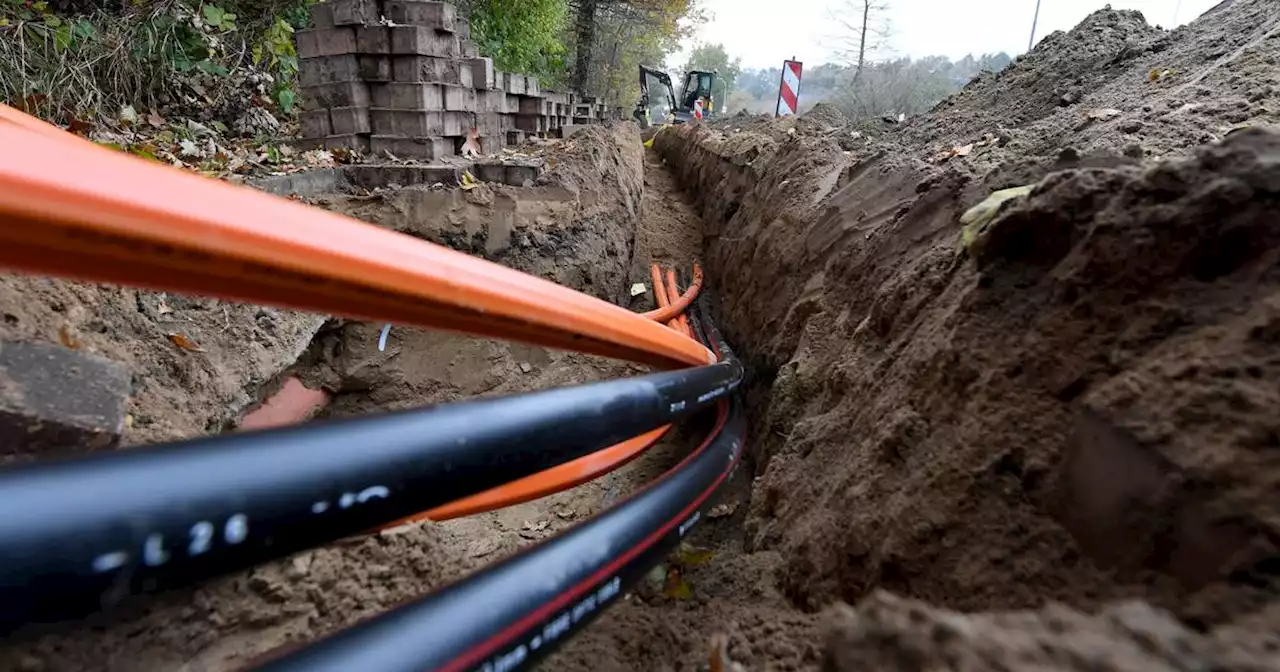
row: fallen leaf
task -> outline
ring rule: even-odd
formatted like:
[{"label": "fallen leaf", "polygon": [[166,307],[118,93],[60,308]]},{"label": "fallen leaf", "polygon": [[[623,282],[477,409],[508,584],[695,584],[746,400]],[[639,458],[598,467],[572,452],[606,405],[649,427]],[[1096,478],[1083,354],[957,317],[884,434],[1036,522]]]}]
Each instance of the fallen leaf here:
[{"label": "fallen leaf", "polygon": [[682,567],[689,567],[702,565],[708,563],[714,558],[715,552],[711,550],[698,548],[687,543],[682,542],[672,556],[675,564]]},{"label": "fallen leaf", "polygon": [[715,506],[708,512],[708,517],[712,519],[724,518],[733,515],[736,511],[739,505],[738,501],[731,503],[726,503]]},{"label": "fallen leaf", "polygon": [[665,579],[663,589],[663,594],[670,598],[680,600],[687,600],[692,599],[692,586],[683,576],[679,568],[675,566],[668,568]]},{"label": "fallen leaf", "polygon": [[478,183],[470,171],[464,170],[462,176],[460,188],[465,191],[469,191],[478,186]]},{"label": "fallen leaf", "polygon": [[148,124],[154,127],[159,128],[163,127],[166,123],[165,119],[161,116],[158,113],[155,109],[151,109],[148,113],[146,120]]},{"label": "fallen leaf", "polygon": [[63,325],[59,327],[59,339],[62,345],[70,349],[76,350],[80,348],[80,343],[72,334],[68,325]]},{"label": "fallen leaf", "polygon": [[178,332],[168,334],[168,339],[177,346],[185,350],[196,352],[205,352],[205,350],[199,346],[193,341],[185,335]]},{"label": "fallen leaf", "polygon": [[973,144],[968,144],[968,145],[957,147],[952,150],[954,156],[967,156],[972,153],[974,146]]},{"label": "fallen leaf", "polygon": [[86,135],[94,129],[94,125],[91,121],[82,119],[74,116],[70,118],[68,125],[68,131],[74,134],[81,135]]}]

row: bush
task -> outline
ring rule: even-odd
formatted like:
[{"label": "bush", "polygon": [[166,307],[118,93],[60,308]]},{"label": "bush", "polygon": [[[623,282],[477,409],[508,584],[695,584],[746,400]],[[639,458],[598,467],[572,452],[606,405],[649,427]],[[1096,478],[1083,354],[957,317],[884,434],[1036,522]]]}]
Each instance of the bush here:
[{"label": "bush", "polygon": [[246,80],[265,90],[261,92],[284,112],[292,111],[293,99],[292,83],[298,67],[292,31],[307,21],[309,0],[217,0],[130,0],[124,3],[85,2],[81,0],[0,0],[0,100],[43,118],[66,123],[78,118],[115,115],[123,106],[156,107],[183,105],[211,114],[240,112],[252,102],[243,94]]}]

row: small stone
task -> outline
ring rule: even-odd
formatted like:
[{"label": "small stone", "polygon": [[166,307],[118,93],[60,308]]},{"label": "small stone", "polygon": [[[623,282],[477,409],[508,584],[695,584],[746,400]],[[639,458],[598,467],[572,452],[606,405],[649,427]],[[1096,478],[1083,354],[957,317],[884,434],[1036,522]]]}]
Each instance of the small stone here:
[{"label": "small stone", "polygon": [[529,363],[525,362],[520,362],[519,367],[523,373],[530,373],[533,368]]},{"label": "small stone", "polygon": [[1145,127],[1145,123],[1138,119],[1130,119],[1122,122],[1119,127],[1119,130],[1124,133],[1129,134],[1137,133]]},{"label": "small stone", "polygon": [[1141,159],[1145,156],[1145,151],[1141,145],[1134,143],[1126,146],[1123,151],[1124,155],[1131,158]]}]

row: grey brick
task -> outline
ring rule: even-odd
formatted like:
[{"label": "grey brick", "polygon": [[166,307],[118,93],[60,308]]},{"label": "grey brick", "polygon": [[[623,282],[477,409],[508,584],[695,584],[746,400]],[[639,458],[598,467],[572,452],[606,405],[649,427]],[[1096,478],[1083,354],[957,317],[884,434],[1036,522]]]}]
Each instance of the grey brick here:
[{"label": "grey brick", "polygon": [[393,68],[391,58],[387,56],[369,55],[360,55],[359,60],[359,71],[361,78],[367,82],[389,82],[393,80]]},{"label": "grey brick", "polygon": [[454,144],[452,140],[447,138],[430,138],[426,137],[418,138],[394,136],[374,135],[371,139],[371,147],[374,155],[380,155],[387,151],[399,158],[423,160],[433,160],[454,154]]},{"label": "grey brick", "polygon": [[459,46],[457,36],[451,33],[438,32],[434,29],[417,26],[397,26],[389,28],[391,40],[391,53],[399,55],[421,55],[451,57],[457,57],[459,53]]},{"label": "grey brick", "polygon": [[543,99],[525,96],[518,96],[518,113],[525,115],[539,115],[544,114]]},{"label": "grey brick", "polygon": [[371,99],[368,85],[361,81],[349,81],[324,84],[301,88],[300,104],[303,109],[310,110],[334,107],[369,107]]},{"label": "grey brick", "polygon": [[445,110],[444,89],[446,85],[429,83],[409,83],[392,82],[371,85],[372,102],[374,107],[404,110]]},{"label": "grey brick", "polygon": [[322,2],[324,3],[315,4],[310,7],[310,17],[309,28],[314,29],[325,29],[335,27],[333,8],[334,2]]},{"label": "grey brick", "polygon": [[329,110],[332,130],[330,134],[335,135],[367,134],[371,132],[369,109],[365,107],[338,107]]},{"label": "grey brick", "polygon": [[305,111],[300,114],[301,136],[308,139],[317,138],[323,138],[333,134],[330,120],[329,109],[322,109]]},{"label": "grey brick", "polygon": [[481,56],[477,45],[469,40],[460,40],[459,45],[459,52],[462,57],[467,58],[473,58]]},{"label": "grey brick", "polygon": [[489,161],[478,162],[475,166],[475,177],[482,182],[505,183],[505,166],[501,161],[495,160],[487,160]]},{"label": "grey brick", "polygon": [[526,76],[516,73],[504,73],[504,83],[503,88],[508,94],[519,95],[525,94],[526,90]]},{"label": "grey brick", "polygon": [[350,135],[333,135],[323,138],[304,138],[298,141],[297,145],[303,149],[350,149],[359,151],[363,153],[368,153],[370,148],[369,136],[362,134],[354,134]]},{"label": "grey brick", "polygon": [[34,456],[55,449],[97,450],[116,447],[124,428],[127,403],[131,390],[131,373],[125,366],[102,357],[52,344],[8,341],[0,343],[0,456],[6,458]]},{"label": "grey brick", "polygon": [[457,17],[455,20],[455,27],[454,31],[460,40],[471,40],[471,27],[470,22],[467,18],[461,17]]},{"label": "grey brick", "polygon": [[473,86],[478,89],[492,89],[497,88],[495,81],[495,72],[492,59],[480,57],[468,60],[466,63],[470,68],[472,73]]},{"label": "grey brick", "polygon": [[357,81],[361,80],[360,62],[357,56],[352,55],[321,57],[300,59],[299,70],[299,81],[302,86],[314,86],[327,83]]},{"label": "grey brick", "polygon": [[419,0],[384,0],[384,15],[390,20],[398,24],[426,27],[451,33],[455,31],[457,18],[455,7],[450,3]]},{"label": "grey brick", "polygon": [[354,29],[347,27],[298,31],[296,35],[296,43],[297,55],[301,58],[310,58],[324,56],[334,56],[357,53],[356,33]]},{"label": "grey brick", "polygon": [[461,111],[474,112],[476,109],[476,92],[473,88],[467,87],[448,85],[442,85],[444,94],[444,109],[452,111]]},{"label": "grey brick", "polygon": [[[331,8],[334,26],[355,26],[376,23],[380,20],[379,8],[375,0],[329,0],[328,4]],[[313,5],[312,10],[314,14],[317,5]]]},{"label": "grey brick", "polygon": [[377,165],[363,164],[344,167],[347,178],[354,185],[368,189],[385,188],[393,185],[406,186],[441,183],[448,185],[460,184],[462,171],[468,166],[450,165]]},{"label": "grey brick", "polygon": [[431,137],[444,136],[462,136],[471,128],[473,115],[461,112],[448,112],[373,108],[370,113],[374,133],[381,136]]},{"label": "grey brick", "polygon": [[446,83],[469,87],[474,85],[473,69],[469,63],[450,58],[428,56],[408,55],[408,56],[393,56],[393,74],[396,82]]},{"label": "grey brick", "polygon": [[355,29],[355,36],[358,53],[378,55],[391,53],[391,41],[389,28],[384,26],[363,26]]},{"label": "grey brick", "polygon": [[526,86],[525,95],[534,96],[541,96],[541,90],[538,78],[533,76],[526,76]]}]

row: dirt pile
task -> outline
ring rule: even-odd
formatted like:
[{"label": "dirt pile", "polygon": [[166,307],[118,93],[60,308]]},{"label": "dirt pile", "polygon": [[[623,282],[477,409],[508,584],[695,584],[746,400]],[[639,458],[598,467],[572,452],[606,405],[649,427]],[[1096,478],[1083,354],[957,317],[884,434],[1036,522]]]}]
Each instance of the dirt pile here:
[{"label": "dirt pile", "polygon": [[[667,445],[651,458],[575,491],[510,509],[445,523],[411,525],[317,549],[189,589],[141,601],[107,615],[47,633],[31,632],[0,649],[0,670],[217,670],[237,668],[276,647],[312,639],[382,611],[568,527],[661,472],[678,456]],[[556,165],[531,188],[480,186],[468,191],[420,187],[317,196],[315,202],[396,230],[478,254],[610,300],[630,299],[629,283],[647,277],[648,257],[637,237],[642,197],[642,150],[636,129],[627,126],[594,128],[576,136],[557,154]],[[382,325],[331,320],[316,337],[302,336],[290,352],[278,347],[270,353],[281,361],[276,376],[295,375],[334,394],[325,415],[344,416],[635,374],[641,368],[597,358],[394,326],[383,350],[377,346]],[[244,325],[259,326],[272,311],[212,303],[200,309],[218,317],[207,326],[186,321],[195,309],[184,300],[125,290],[86,288],[45,281],[5,279],[29,284],[14,291],[10,305],[60,314],[32,299],[30,284],[60,287],[61,297],[92,289],[100,303],[82,302],[83,320],[111,320],[118,313],[139,313],[123,323],[141,322],[163,300],[164,314],[182,318],[181,328],[205,350],[176,353],[196,362],[232,360],[246,348],[258,347]],[[198,408],[219,403],[208,387],[194,386],[162,361],[135,361],[139,377],[158,387],[148,376],[167,375],[165,394]],[[158,400],[140,396],[133,401],[152,417],[182,418]],[[155,342],[172,347],[162,334],[146,339],[129,334],[134,351]],[[222,336],[228,344],[213,338],[225,318],[231,325]],[[42,338],[57,338],[57,323],[50,323]],[[313,334],[324,319],[311,316]],[[84,341],[97,348],[97,337]]]},{"label": "dirt pile", "polygon": [[[1280,524],[1274,502],[1280,471],[1273,454],[1279,442],[1280,362],[1272,336],[1280,294],[1280,231],[1269,211],[1277,205],[1279,140],[1259,130],[1228,133],[1232,125],[1268,126],[1280,102],[1271,64],[1280,56],[1280,6],[1242,0],[1176,32],[1145,28],[1132,13],[1100,11],[1070,33],[1050,37],[1009,71],[977,82],[956,98],[880,139],[849,146],[850,131],[788,121],[794,132],[759,132],[737,119],[661,132],[655,144],[698,200],[705,219],[712,286],[721,289],[723,327],[755,367],[753,446],[757,465],[746,526],[749,553],[781,553],[778,586],[797,607],[812,611],[836,600],[856,602],[881,588],[956,610],[1035,609],[1051,599],[1090,612],[1122,599],[1140,598],[1200,629],[1219,627],[1256,641],[1276,629]],[[972,248],[962,244],[960,216],[995,190],[1035,183],[1030,195],[1003,206]],[[938,149],[973,145],[940,158]]]}]

